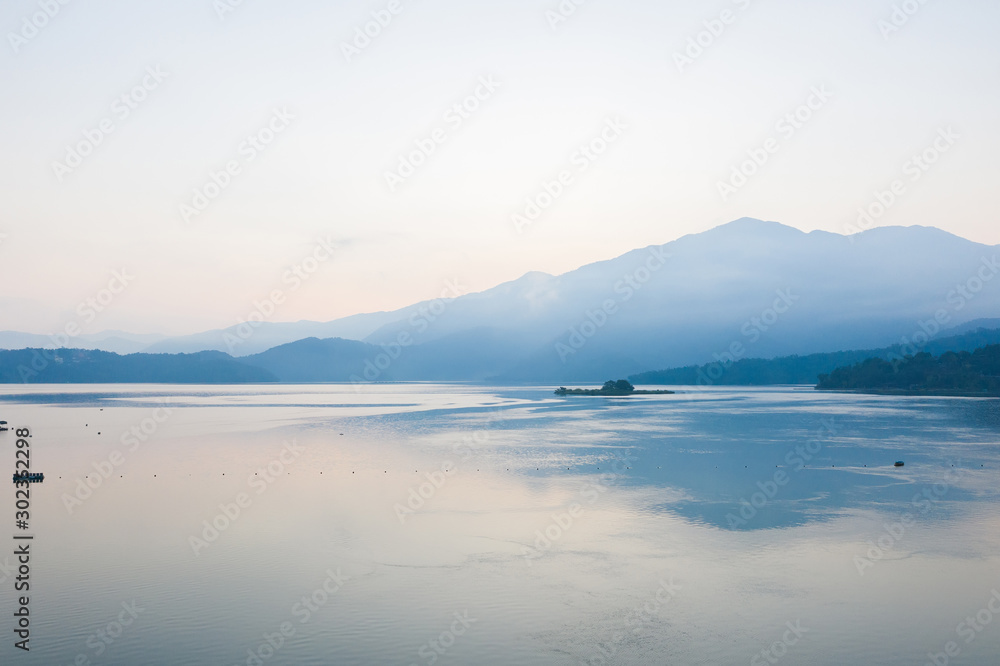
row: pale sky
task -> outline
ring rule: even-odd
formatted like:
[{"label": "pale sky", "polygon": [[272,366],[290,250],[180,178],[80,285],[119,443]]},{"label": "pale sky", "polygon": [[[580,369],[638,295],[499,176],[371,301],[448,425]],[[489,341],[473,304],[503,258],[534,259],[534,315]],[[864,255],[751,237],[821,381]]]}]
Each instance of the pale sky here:
[{"label": "pale sky", "polygon": [[[535,270],[556,273],[747,216],[774,220],[805,230],[848,231],[865,208],[898,178],[901,192],[875,225],[932,225],[981,243],[1000,244],[996,191],[1000,173],[1000,4],[992,0],[904,2],[914,13],[889,33],[894,1],[732,0],[689,2],[583,0],[572,15],[556,23],[559,0],[507,0],[490,3],[450,0],[349,1],[179,0],[97,2],[8,0],[0,9],[0,124],[0,329],[50,334],[77,320],[88,333],[108,329],[179,334],[236,324],[277,288],[285,295],[271,321],[328,320],[360,312],[393,309],[440,295],[449,278],[476,292]],[[97,297],[121,268],[129,274],[128,286],[92,318],[80,319],[78,304]],[[321,237],[337,247],[298,288],[282,274],[314,252]],[[435,149],[393,192],[385,177],[419,142]],[[718,188],[750,152],[768,159],[725,201]],[[519,232],[511,218],[555,181],[552,204]],[[343,49],[374,17],[392,20],[348,61]],[[207,187],[215,196],[198,215],[181,213]],[[699,38],[705,46],[680,67],[677,55]],[[66,169],[67,150],[82,145],[80,163]],[[935,162],[920,167],[908,161],[927,150]],[[448,110],[479,92],[463,115]],[[803,122],[778,124],[798,109]],[[603,154],[577,152],[592,141]],[[220,176],[230,162],[239,172]]]}]

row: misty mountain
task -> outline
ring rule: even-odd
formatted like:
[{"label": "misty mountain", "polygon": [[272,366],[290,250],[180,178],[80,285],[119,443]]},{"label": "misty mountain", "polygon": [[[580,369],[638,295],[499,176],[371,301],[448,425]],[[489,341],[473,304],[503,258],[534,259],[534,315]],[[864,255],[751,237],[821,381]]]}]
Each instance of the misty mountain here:
[{"label": "misty mountain", "polygon": [[223,353],[210,351],[193,354],[136,354],[122,355],[97,350],[69,349],[37,349],[0,350],[0,383],[182,383],[215,384],[261,383],[276,381],[276,377],[263,369],[249,366]]},{"label": "misty mountain", "polygon": [[53,349],[72,344],[74,348],[106,351],[121,354],[127,354],[141,351],[161,340],[164,336],[153,334],[135,334],[119,331],[106,331],[96,334],[82,334],[75,337],[24,333],[11,331],[1,331],[0,336],[0,349],[48,348]]},{"label": "misty mountain", "polygon": [[284,382],[457,381],[480,378],[493,373],[506,362],[517,357],[521,346],[515,337],[492,330],[475,330],[411,346],[393,345],[377,345],[342,339],[308,339],[282,345],[259,354],[241,358],[247,364],[266,369]]},{"label": "misty mountain", "polygon": [[361,340],[383,325],[402,316],[399,311],[355,315],[328,322],[301,321],[297,322],[263,322],[256,325],[245,323],[192,335],[167,338],[145,347],[143,351],[150,353],[192,353],[197,351],[212,350],[225,352],[237,357],[253,355],[287,343],[308,338],[342,338],[354,340]]},{"label": "misty mountain", "polygon": [[[806,233],[778,223],[746,218],[661,245],[640,249],[557,276],[534,272],[482,292],[422,302],[393,312],[362,314],[330,322],[266,323],[253,330],[238,327],[157,341],[144,349],[151,352],[221,350],[267,368],[284,381],[346,381],[353,375],[384,380],[490,380],[506,382],[598,382],[660,368],[691,366],[710,362],[883,348],[916,340],[918,346],[943,335],[979,328],[984,320],[996,320],[1000,311],[999,248],[978,244],[929,227],[880,227],[850,237],[821,231]],[[345,345],[349,339],[368,346]]]},{"label": "misty mountain", "polygon": [[363,377],[367,358],[375,359],[382,349],[375,346],[356,341],[337,338],[327,339],[308,338],[299,341],[278,346],[259,354],[241,358],[242,362],[261,368],[277,377],[284,382],[315,382],[350,381],[352,376]]},{"label": "misty mountain", "polygon": [[[997,248],[974,243],[930,227],[878,228],[850,237],[819,231],[805,233],[777,223],[744,219],[662,245],[644,248],[558,276],[533,273],[490,290],[453,299],[432,321],[419,312],[379,328],[364,341],[387,346],[408,335],[416,347],[433,342],[453,351],[446,359],[452,368],[466,363],[469,370],[462,378],[504,381],[598,381],[657,368],[705,363],[714,359],[763,357],[881,347],[927,335],[933,340],[947,327],[1000,313],[1000,280],[994,283]],[[497,354],[491,341],[507,338],[518,341],[518,348]],[[480,354],[489,349],[494,372],[486,370]],[[399,370],[399,378],[414,378]]]}]

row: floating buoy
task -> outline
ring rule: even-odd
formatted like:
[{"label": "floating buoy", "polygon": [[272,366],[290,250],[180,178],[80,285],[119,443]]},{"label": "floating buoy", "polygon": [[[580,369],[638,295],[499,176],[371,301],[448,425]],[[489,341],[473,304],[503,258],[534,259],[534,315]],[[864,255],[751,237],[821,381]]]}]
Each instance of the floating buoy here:
[{"label": "floating buoy", "polygon": [[894,465],[896,467],[903,467],[905,463],[902,461],[896,461]]}]

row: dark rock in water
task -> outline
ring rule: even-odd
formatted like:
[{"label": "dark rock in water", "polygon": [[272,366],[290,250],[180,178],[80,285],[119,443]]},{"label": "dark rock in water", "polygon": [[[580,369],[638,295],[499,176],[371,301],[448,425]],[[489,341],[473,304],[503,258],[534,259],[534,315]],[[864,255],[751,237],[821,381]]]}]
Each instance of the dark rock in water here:
[{"label": "dark rock in water", "polygon": [[896,467],[900,467],[904,466],[905,463],[902,461],[896,461],[894,465]]}]

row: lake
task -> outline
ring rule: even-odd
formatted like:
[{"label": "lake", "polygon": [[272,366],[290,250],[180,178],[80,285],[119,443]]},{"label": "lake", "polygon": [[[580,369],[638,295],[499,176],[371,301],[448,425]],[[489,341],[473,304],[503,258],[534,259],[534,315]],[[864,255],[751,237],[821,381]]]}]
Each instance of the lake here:
[{"label": "lake", "polygon": [[[678,389],[678,394],[621,398],[553,396],[553,387],[490,387],[454,383],[284,386],[0,386],[0,418],[30,429],[31,468],[46,480],[31,486],[29,529],[16,529],[14,484],[4,492],[5,546],[0,552],[3,631],[0,664],[412,665],[453,664],[996,664],[1000,645],[1000,401],[962,398],[893,397],[822,393],[803,387]],[[30,653],[15,649],[16,567],[14,535],[30,535]],[[0,434],[6,465],[15,468],[14,430]]]}]

